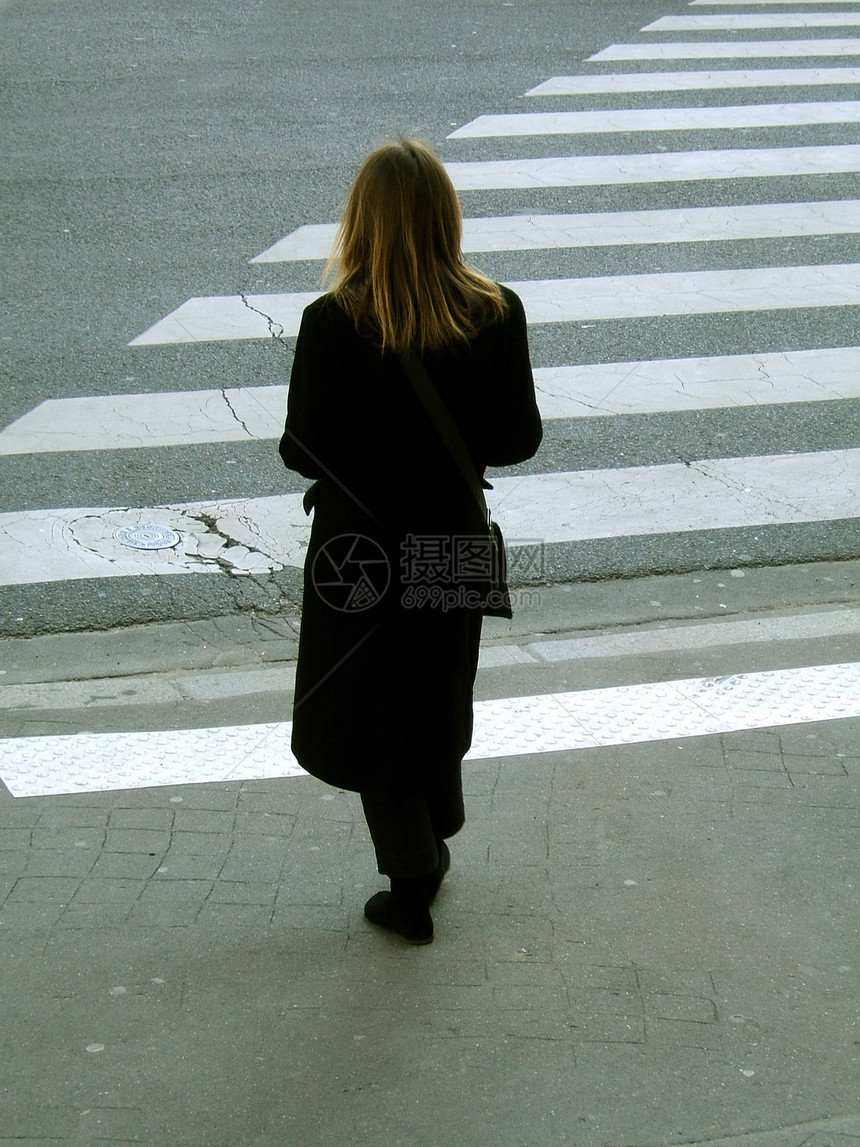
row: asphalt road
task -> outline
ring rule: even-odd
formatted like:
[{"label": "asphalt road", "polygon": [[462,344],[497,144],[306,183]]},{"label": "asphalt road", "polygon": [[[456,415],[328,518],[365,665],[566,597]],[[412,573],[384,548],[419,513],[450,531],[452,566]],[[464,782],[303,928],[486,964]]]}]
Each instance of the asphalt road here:
[{"label": "asphalt road", "polygon": [[[450,132],[480,115],[533,110],[523,93],[553,75],[709,67],[708,62],[583,64],[587,57],[613,43],[641,42],[643,25],[676,9],[666,0],[607,4],[565,0],[470,3],[254,2],[242,5],[64,2],[34,6],[13,0],[0,6],[3,291],[0,426],[6,426],[47,399],[276,385],[288,377],[289,349],[269,339],[131,348],[128,342],[190,297],[315,290],[321,266],[314,262],[252,264],[252,257],[301,225],[333,221],[356,167],[370,148],[400,132],[417,132],[448,161],[649,151],[839,145],[858,141],[856,125],[449,140]],[[0,457],[0,513],[78,506],[148,506],[210,498],[257,497],[301,488],[282,468],[270,441],[161,448],[20,454]],[[848,449],[860,438],[856,400],[554,421],[531,472],[660,465],[692,459]],[[535,367],[850,346],[856,331],[856,306],[547,324],[532,329]],[[263,587],[220,577],[120,578],[2,586],[2,632],[33,632],[228,612],[235,608],[277,609],[283,593],[294,595],[298,575],[292,570]],[[618,275],[855,261],[857,236],[845,234],[484,254],[474,261],[501,280]],[[554,549],[546,571],[554,580],[672,571],[703,566],[851,557],[860,552],[856,520],[780,529],[641,540],[634,545],[624,538]],[[616,211],[847,199],[858,194],[857,172],[827,175],[470,192],[462,197],[469,215]],[[801,96],[781,88],[547,97],[540,110],[741,105],[786,100],[851,100],[857,85],[832,86]],[[756,39],[852,35],[852,29],[753,32]]]}]

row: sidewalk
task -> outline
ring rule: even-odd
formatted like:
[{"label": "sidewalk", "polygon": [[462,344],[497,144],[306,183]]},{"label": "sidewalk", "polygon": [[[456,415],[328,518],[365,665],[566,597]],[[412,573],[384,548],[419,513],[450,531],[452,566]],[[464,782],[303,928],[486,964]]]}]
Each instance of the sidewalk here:
[{"label": "sidewalk", "polygon": [[[507,622],[488,620],[476,697],[516,723],[524,698],[580,692],[583,722],[594,691],[650,684],[639,719],[654,735],[611,732],[595,747],[486,756],[465,763],[468,826],[452,843],[453,866],[434,909],[436,942],[411,948],[365,923],[362,903],[381,886],[357,798],[303,776],[222,779],[217,738],[193,761],[202,783],[107,789],[112,776],[146,778],[146,761],[90,761],[91,792],[12,797],[0,786],[0,975],[5,1010],[0,1036],[0,1144],[133,1143],[166,1146],[544,1147],[643,1147],[704,1142],[761,1147],[845,1147],[860,1143],[858,828],[860,821],[860,697],[850,698],[848,717],[756,727],[741,715],[729,731],[671,736],[674,702],[660,684],[752,674],[799,669],[860,661],[860,561],[553,587]],[[22,738],[148,731],[153,745],[170,732],[288,720],[297,619],[239,617],[0,643],[0,774],[8,783]],[[61,759],[27,782],[53,792],[63,781]]]}]

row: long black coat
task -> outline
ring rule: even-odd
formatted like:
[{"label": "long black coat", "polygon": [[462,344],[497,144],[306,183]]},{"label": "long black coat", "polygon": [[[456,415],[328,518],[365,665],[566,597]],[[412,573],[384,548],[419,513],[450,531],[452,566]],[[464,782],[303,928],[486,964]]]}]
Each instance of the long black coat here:
[{"label": "long black coat", "polygon": [[[462,592],[476,590],[467,563],[453,560],[453,539],[481,535],[484,527],[476,503],[398,363],[355,330],[351,320],[330,295],[324,295],[304,310],[289,387],[287,421],[279,449],[286,466],[316,481],[306,496],[306,509],[315,511],[304,575],[304,596],[294,704],[292,747],[298,762],[311,774],[336,786],[362,791],[410,771],[425,775],[457,765],[472,743],[472,698],[482,614]],[[533,456],[543,433],[535,399],[522,303],[514,293],[503,288],[509,305],[506,317],[485,327],[469,346],[424,354],[423,361],[465,439],[480,475],[486,465],[505,466]],[[434,595],[433,603],[414,604]]]}]

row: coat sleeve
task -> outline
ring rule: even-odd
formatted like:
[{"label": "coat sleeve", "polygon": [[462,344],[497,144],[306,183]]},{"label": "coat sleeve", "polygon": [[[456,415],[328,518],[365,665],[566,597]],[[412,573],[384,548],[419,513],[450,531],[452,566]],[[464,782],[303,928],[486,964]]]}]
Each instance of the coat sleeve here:
[{"label": "coat sleeve", "polygon": [[296,344],[288,391],[286,424],[278,449],[286,467],[312,479],[320,479],[329,472],[323,455],[330,452],[330,445],[326,445],[326,434],[322,424],[325,407],[325,383],[331,372],[331,364],[326,362],[324,337],[320,328],[320,316],[313,304],[303,314]]},{"label": "coat sleeve", "polygon": [[493,387],[492,401],[488,402],[485,414],[485,464],[496,467],[510,465],[528,459],[536,453],[542,438],[542,425],[535,395],[534,381],[530,362],[525,311],[522,303],[518,296],[507,288],[502,288],[508,303],[508,312],[501,337]]}]

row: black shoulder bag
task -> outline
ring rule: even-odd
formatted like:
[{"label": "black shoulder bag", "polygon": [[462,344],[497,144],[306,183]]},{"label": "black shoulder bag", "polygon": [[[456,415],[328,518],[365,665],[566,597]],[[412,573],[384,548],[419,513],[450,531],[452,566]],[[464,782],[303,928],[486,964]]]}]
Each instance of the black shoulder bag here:
[{"label": "black shoulder bag", "polygon": [[512,619],[512,606],[507,580],[507,566],[503,535],[498,523],[491,520],[479,475],[462,436],[418,355],[412,351],[398,353],[398,360],[415,392],[468,486],[481,512],[481,517],[490,539],[489,589],[482,602],[483,615]]}]

